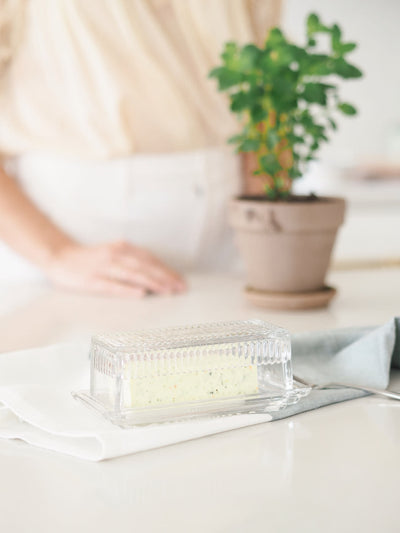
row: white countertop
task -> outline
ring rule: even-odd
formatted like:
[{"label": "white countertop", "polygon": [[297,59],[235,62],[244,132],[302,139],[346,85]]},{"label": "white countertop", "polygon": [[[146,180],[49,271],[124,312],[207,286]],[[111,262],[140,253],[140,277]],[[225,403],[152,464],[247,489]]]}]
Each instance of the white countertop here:
[{"label": "white countertop", "polygon": [[[368,397],[331,406],[284,420],[246,428],[134,455],[95,464],[35,448],[20,442],[0,441],[0,531],[5,533],[104,532],[114,531],[199,533],[292,532],[398,532],[400,519],[397,507],[400,464],[400,402]],[[148,327],[226,319],[262,318],[296,331],[363,325],[381,324],[400,312],[400,269],[364,271],[335,271],[329,281],[341,290],[329,310],[301,312],[272,312],[256,308],[246,303],[241,293],[241,279],[227,276],[195,275],[190,280],[190,292],[180,297],[149,298],[142,301],[107,299],[60,292],[36,285],[0,288],[0,353],[77,337],[102,329]],[[400,376],[397,372],[392,379],[391,388],[400,390]]]}]

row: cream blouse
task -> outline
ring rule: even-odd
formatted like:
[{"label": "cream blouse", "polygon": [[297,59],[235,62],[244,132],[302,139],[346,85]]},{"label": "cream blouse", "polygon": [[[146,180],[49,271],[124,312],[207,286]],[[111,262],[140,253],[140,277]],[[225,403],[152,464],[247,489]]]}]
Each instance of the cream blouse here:
[{"label": "cream blouse", "polygon": [[278,23],[280,0],[25,0],[20,2],[19,18],[23,16],[21,38],[8,64],[3,70],[0,80],[0,153],[6,156],[18,155],[24,152],[43,151],[81,157],[102,158],[121,156],[139,152],[156,152],[179,151],[221,145],[236,128],[235,120],[230,114],[223,96],[217,93],[215,81],[207,79],[208,70],[217,63],[223,42],[234,39],[243,42],[263,40],[269,27]]}]

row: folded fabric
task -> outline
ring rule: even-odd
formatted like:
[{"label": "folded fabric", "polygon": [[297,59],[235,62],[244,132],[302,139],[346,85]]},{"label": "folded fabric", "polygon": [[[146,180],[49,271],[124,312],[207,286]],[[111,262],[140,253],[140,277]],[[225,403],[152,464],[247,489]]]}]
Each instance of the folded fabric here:
[{"label": "folded fabric", "polygon": [[[363,392],[346,389],[312,391],[310,395],[297,404],[271,414],[254,414],[212,418],[123,429],[115,426],[73,398],[70,391],[87,388],[89,376],[88,353],[88,343],[69,343],[5,354],[0,355],[0,438],[21,439],[31,444],[89,460],[97,461],[175,443],[246,426],[279,419],[325,405],[363,396]],[[400,320],[393,319],[387,324],[378,328],[350,329],[326,332],[293,335],[293,361],[295,373],[313,382],[340,381],[385,388],[388,382],[391,362],[400,367]]]},{"label": "folded fabric", "polygon": [[[400,368],[400,318],[394,318],[383,326],[379,327],[347,328],[327,331],[300,333],[292,336],[292,358],[294,374],[311,383],[325,383],[334,382],[386,389],[389,383],[391,366],[395,368]],[[344,388],[339,389],[315,390],[300,402],[281,411],[272,414],[274,420],[283,418],[327,405],[361,397],[368,394],[362,391]]]}]

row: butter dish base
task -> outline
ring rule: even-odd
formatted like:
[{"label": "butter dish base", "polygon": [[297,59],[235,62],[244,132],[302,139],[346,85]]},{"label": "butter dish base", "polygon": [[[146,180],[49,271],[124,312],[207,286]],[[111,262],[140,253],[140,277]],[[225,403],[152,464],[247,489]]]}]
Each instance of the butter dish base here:
[{"label": "butter dish base", "polygon": [[74,397],[96,411],[111,422],[123,428],[128,428],[158,423],[168,423],[184,420],[207,418],[217,416],[232,416],[238,414],[261,414],[277,411],[296,403],[308,395],[311,389],[297,382],[293,382],[293,388],[289,390],[277,390],[268,394],[260,393],[238,397],[229,397],[216,400],[206,400],[152,407],[133,408],[121,410],[113,410],[107,409],[102,401],[91,395],[89,391],[78,391],[71,393]]}]

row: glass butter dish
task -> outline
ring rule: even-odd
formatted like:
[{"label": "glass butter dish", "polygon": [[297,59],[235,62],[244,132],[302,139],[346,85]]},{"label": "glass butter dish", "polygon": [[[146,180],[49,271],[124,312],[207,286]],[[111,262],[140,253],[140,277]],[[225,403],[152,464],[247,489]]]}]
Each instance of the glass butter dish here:
[{"label": "glass butter dish", "polygon": [[124,427],[208,416],[275,411],[295,402],[307,395],[310,389],[293,381],[291,362],[291,349],[289,332],[283,329],[259,320],[213,323],[95,336],[92,340],[90,352],[90,390],[72,393],[78,398],[96,409],[112,422]]}]

